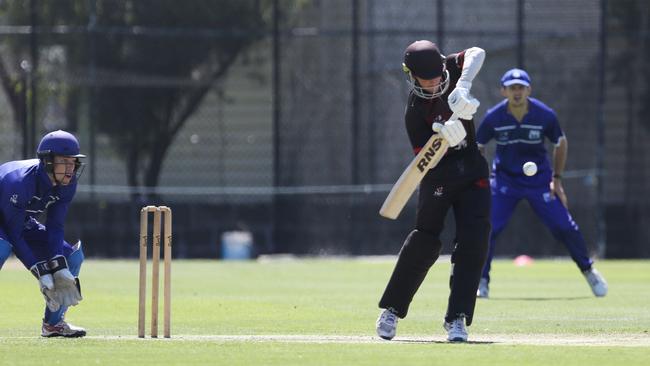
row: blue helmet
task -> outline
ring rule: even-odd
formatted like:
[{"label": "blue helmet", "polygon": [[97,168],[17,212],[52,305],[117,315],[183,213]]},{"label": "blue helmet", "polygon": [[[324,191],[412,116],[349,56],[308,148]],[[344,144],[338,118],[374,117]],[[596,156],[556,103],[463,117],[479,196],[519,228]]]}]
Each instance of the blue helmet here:
[{"label": "blue helmet", "polygon": [[39,158],[50,157],[55,155],[79,158],[85,158],[86,156],[80,153],[80,146],[75,136],[65,131],[59,130],[46,134],[41,140],[37,149],[37,154]]},{"label": "blue helmet", "polygon": [[78,179],[83,171],[84,164],[78,159],[87,157],[85,155],[81,154],[79,144],[75,136],[65,131],[59,130],[46,134],[41,140],[37,149],[37,155],[43,165],[47,173],[54,173],[54,156],[61,156],[76,158],[75,166],[74,170],[76,179]]}]

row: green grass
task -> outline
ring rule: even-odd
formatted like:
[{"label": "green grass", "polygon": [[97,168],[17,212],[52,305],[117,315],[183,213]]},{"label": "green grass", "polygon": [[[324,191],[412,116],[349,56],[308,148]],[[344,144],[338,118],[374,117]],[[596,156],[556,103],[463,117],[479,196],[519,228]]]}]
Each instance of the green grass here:
[{"label": "green grass", "polygon": [[[378,341],[374,337],[374,323],[379,311],[376,304],[392,271],[394,261],[322,260],[251,262],[179,261],[173,262],[172,301],[172,340],[137,339],[137,261],[86,261],[82,269],[83,302],[68,312],[67,320],[88,329],[88,337],[81,339],[44,339],[39,336],[43,304],[36,282],[27,271],[10,262],[0,272],[0,365],[38,364],[49,365],[129,364],[318,365],[450,365],[548,365],[554,363],[560,365],[650,365],[650,261],[600,261],[597,266],[610,283],[610,292],[606,298],[594,298],[585,281],[571,261],[537,261],[530,267],[515,267],[510,260],[494,261],[490,300],[478,300],[474,324],[469,328],[471,344],[447,344],[441,324],[447,302],[449,262],[442,260],[433,267],[411,306],[409,316],[399,323],[397,342]],[[255,335],[267,338],[246,338]]]}]

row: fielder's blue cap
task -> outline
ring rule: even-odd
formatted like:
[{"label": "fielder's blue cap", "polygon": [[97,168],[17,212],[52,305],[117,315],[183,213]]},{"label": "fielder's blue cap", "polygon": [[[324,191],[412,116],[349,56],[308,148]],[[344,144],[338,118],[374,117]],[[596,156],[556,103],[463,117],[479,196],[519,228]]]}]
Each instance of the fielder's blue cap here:
[{"label": "fielder's blue cap", "polygon": [[530,86],[531,80],[527,72],[521,69],[515,68],[510,70],[509,70],[503,75],[501,79],[501,83],[504,87],[515,84],[518,84],[526,86]]}]

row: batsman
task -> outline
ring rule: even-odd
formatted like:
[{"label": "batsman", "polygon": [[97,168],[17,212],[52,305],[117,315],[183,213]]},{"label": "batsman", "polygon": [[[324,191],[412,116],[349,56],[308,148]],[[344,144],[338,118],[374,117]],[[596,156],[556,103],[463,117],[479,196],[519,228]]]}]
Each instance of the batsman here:
[{"label": "batsman", "polygon": [[[77,305],[82,300],[78,278],[81,265],[84,258],[80,241],[73,245],[64,240],[64,222],[68,207],[76,192],[77,180],[83,169],[82,155],[76,138],[70,133],[59,130],[46,134],[40,141],[37,152],[38,159],[13,161],[0,165],[0,269],[12,251],[38,281],[38,287],[45,298],[46,304],[41,333],[42,337],[84,337],[87,331],[64,321],[64,316],[69,306]],[[41,214],[46,214],[45,224],[40,223],[38,219]]]},{"label": "batsman", "polygon": [[[409,45],[405,50],[403,65],[411,89],[406,107],[405,120],[406,130],[415,155],[437,130],[449,143],[449,150],[436,167],[428,171],[420,183],[415,227],[408,235],[400,251],[396,265],[379,303],[382,310],[376,324],[377,335],[388,341],[395,336],[398,319],[406,317],[411,301],[424,279],[429,269],[438,259],[442,245],[440,238],[447,212],[453,209],[456,226],[450,280],[450,294],[443,326],[451,342],[466,342],[468,337],[467,328],[472,322],[476,300],[475,296],[488,248],[490,201],[487,162],[478,150],[475,139],[473,117],[480,103],[470,93],[472,82],[481,68],[485,57],[484,49],[473,47],[460,52],[444,56],[435,44],[424,39]],[[452,115],[460,116],[458,120],[449,120]]]}]

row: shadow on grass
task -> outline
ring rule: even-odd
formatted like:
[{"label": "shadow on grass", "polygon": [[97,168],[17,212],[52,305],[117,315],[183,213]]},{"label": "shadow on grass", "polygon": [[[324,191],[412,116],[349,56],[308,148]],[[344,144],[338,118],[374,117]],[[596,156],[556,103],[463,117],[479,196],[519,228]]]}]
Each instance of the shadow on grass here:
[{"label": "shadow on grass", "polygon": [[485,341],[478,341],[456,342],[452,342],[440,340],[434,340],[414,339],[394,339],[393,342],[407,343],[426,344],[494,344],[499,342]]},{"label": "shadow on grass", "polygon": [[486,300],[493,301],[568,301],[591,299],[594,296],[575,296],[573,297],[495,297],[497,298],[491,297]]}]

